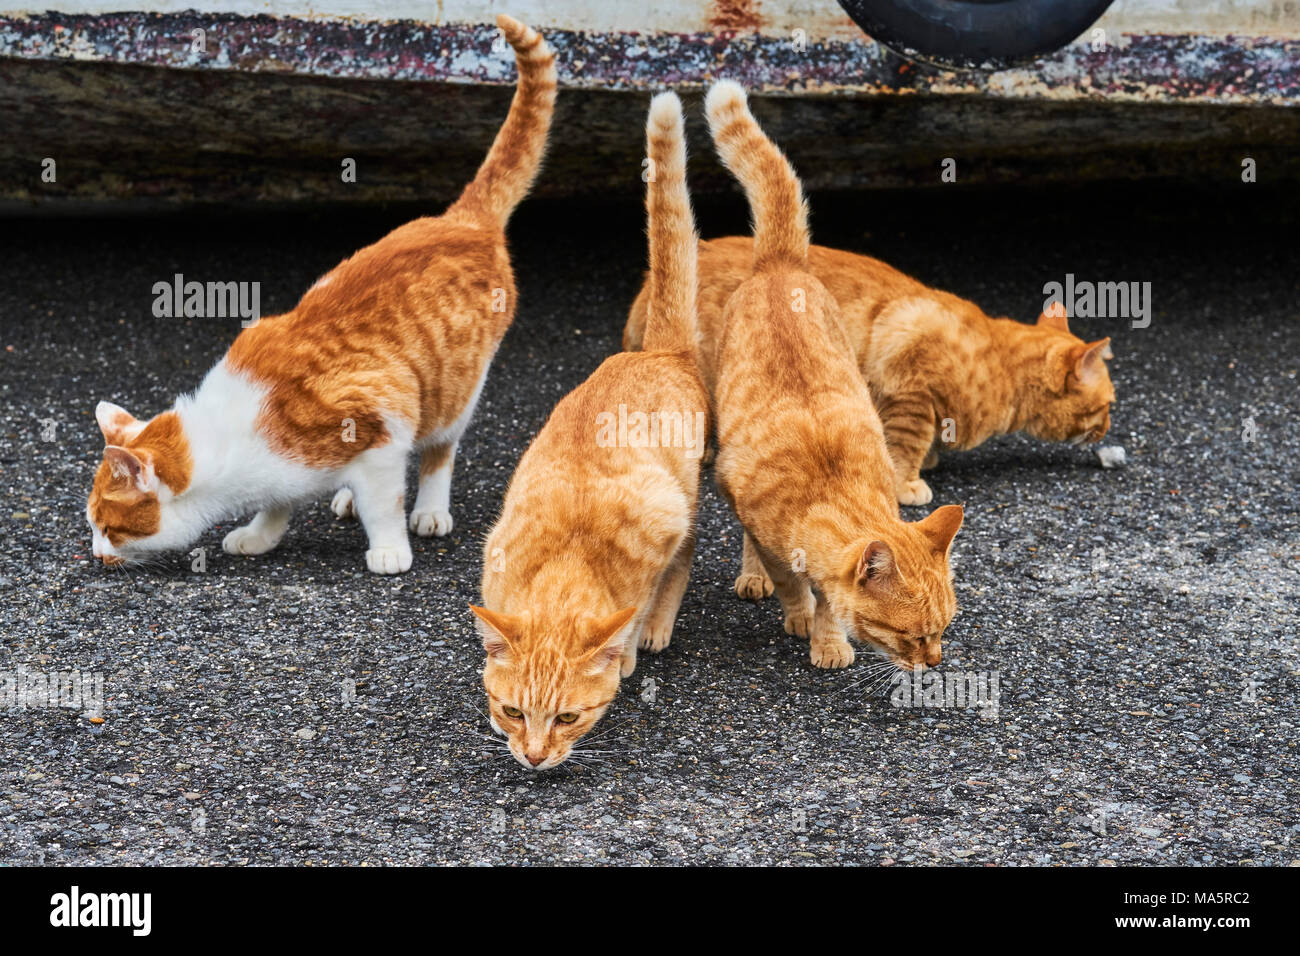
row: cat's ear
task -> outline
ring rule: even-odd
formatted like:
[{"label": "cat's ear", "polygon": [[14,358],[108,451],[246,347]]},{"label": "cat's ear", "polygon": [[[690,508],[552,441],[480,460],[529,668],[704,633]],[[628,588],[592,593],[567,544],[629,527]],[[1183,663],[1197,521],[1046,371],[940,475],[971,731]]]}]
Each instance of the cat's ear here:
[{"label": "cat's ear", "polygon": [[521,631],[521,622],[518,617],[497,612],[470,604],[470,610],[478,617],[480,633],[485,650],[489,658],[500,660],[508,656]]},{"label": "cat's ear", "polygon": [[626,629],[637,613],[637,607],[627,607],[606,617],[597,619],[590,623],[586,631],[586,640],[589,651],[586,659],[591,663],[590,672],[594,674],[601,672],[622,657],[625,642],[629,637]]},{"label": "cat's ear", "polygon": [[137,437],[147,423],[141,422],[121,407],[106,401],[102,401],[97,404],[95,415],[107,445],[121,445]]},{"label": "cat's ear", "polygon": [[116,479],[126,484],[132,489],[141,493],[147,494],[156,490],[158,483],[152,468],[127,449],[114,445],[108,445],[104,451],[104,459],[109,465]]},{"label": "cat's ear", "polygon": [[1072,372],[1081,385],[1088,387],[1098,384],[1105,373],[1104,359],[1110,352],[1110,339],[1106,338],[1095,342],[1076,346],[1071,354],[1073,361]]},{"label": "cat's ear", "polygon": [[916,524],[930,541],[936,554],[947,554],[955,537],[964,522],[964,509],[962,505],[943,505]]},{"label": "cat's ear", "polygon": [[1063,304],[1058,301],[1049,305],[1040,315],[1037,321],[1036,325],[1051,327],[1067,333],[1069,332],[1067,315]]},{"label": "cat's ear", "polygon": [[896,566],[892,549],[883,541],[875,540],[868,544],[859,558],[855,571],[855,584],[861,588],[882,583],[887,578],[894,573]]}]

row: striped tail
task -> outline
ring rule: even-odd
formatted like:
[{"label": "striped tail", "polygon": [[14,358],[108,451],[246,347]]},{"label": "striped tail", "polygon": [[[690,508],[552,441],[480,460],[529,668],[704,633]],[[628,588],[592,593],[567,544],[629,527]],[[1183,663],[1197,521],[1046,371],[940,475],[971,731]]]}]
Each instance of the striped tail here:
[{"label": "striped tail", "polygon": [[674,93],[661,93],[652,99],[646,126],[647,155],[651,162],[646,198],[649,244],[649,264],[647,324],[642,347],[647,351],[687,352],[695,357],[698,347],[696,313],[698,241],[686,181],[686,152],[681,102]]},{"label": "striped tail", "polygon": [[794,265],[805,269],[809,244],[808,211],[799,179],[789,161],[763,132],[750,112],[744,90],[734,81],[719,81],[708,91],[705,106],[710,130],[719,156],[743,187],[751,208],[755,246],[754,271],[779,264]]},{"label": "striped tail", "polygon": [[448,210],[449,214],[465,214],[478,221],[489,220],[503,227],[514,209],[528,193],[539,171],[544,154],[556,96],[557,80],[554,55],[542,37],[533,29],[502,13],[496,23],[515,52],[519,79],[509,113],[480,169],[457,201]]}]

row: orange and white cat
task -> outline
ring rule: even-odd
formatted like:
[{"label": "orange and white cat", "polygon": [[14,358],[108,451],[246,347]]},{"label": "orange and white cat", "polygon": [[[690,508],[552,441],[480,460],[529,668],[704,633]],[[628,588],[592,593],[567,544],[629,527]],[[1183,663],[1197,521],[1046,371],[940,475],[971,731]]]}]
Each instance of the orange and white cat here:
[{"label": "orange and white cat", "polygon": [[766,569],[784,609],[786,632],[809,638],[811,660],[816,667],[839,668],[854,661],[849,635],[868,643],[904,670],[934,666],[941,660],[941,638],[957,608],[948,559],[952,542],[963,521],[963,507],[949,504],[914,524],[901,521],[885,434],[841,321],[837,302],[808,267],[809,232],[801,185],[789,162],[756,124],[740,86],[725,80],[712,87],[705,100],[708,122],[719,156],[745,189],[755,227],[751,273],[728,298],[717,326],[710,378],[713,382],[718,446],[715,471],[720,486],[746,531],[746,549]]},{"label": "orange and white cat", "polygon": [[[809,248],[808,268],[839,303],[841,321],[880,415],[894,466],[897,499],[906,506],[930,503],[933,494],[919,472],[937,465],[939,451],[971,449],[996,435],[1024,431],[1037,438],[1079,444],[1102,439],[1109,427],[1114,392],[1104,359],[1111,357],[1109,339],[1087,343],[1070,333],[1063,310],[1042,314],[1034,325],[988,316],[976,305],[951,294],[928,287],[880,261],[866,256],[814,245]],[[750,237],[727,237],[702,242],[699,250],[701,354],[706,383],[712,390],[711,372],[726,301],[751,274],[755,245]],[[634,301],[624,333],[624,349],[639,348],[644,326],[645,290]]]},{"label": "orange and white cat", "polygon": [[689,576],[701,459],[709,434],[709,400],[696,369],[695,260],[698,241],[685,180],[685,146],[680,101],[668,92],[653,99],[647,123],[647,149],[654,173],[646,186],[650,261],[645,351],[611,356],[559,403],[520,461],[507,491],[501,516],[485,542],[481,608],[474,606],[487,655],[483,675],[493,730],[507,737],[511,754],[526,767],[541,771],[562,763],[605,712],[624,677],[634,670],[638,647],[658,652],[668,645]]},{"label": "orange and white cat", "polygon": [[543,157],[556,94],[554,56],[536,31],[503,14],[496,22],[515,51],[520,80],[508,115],[474,180],[444,215],[410,222],[341,263],[312,286],[292,312],[259,320],[243,331],[198,389],[150,421],[139,421],[116,405],[101,401],[95,413],[107,444],[87,505],[95,555],[109,565],[137,560],[154,551],[187,548],[210,524],[256,510],[252,522],[225,535],[226,552],[257,555],[274,548],[285,534],[293,505],[335,490],[334,513],[359,516],[368,538],[367,567],[376,574],[404,573],[413,562],[404,507],[406,465],[412,450],[421,452],[420,483],[408,526],[421,536],[448,534],[452,526],[449,503],[452,466],[458,442],[471,421],[490,363],[515,313],[515,288],[504,231],[508,216],[530,189]]}]

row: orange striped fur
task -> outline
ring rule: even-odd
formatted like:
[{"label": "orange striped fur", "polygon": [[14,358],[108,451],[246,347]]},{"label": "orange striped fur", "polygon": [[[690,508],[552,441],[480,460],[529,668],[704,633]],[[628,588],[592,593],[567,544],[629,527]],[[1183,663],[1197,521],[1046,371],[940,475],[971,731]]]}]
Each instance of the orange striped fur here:
[{"label": "orange striped fur", "polygon": [[[162,548],[198,536],[200,519],[217,520],[250,504],[263,508],[252,524],[226,538],[227,551],[256,554],[274,546],[284,532],[293,498],[312,495],[314,483],[346,485],[335,498],[335,512],[360,516],[371,539],[367,565],[379,574],[405,571],[412,562],[403,510],[405,454],[421,451],[421,490],[409,523],[420,534],[446,534],[452,527],[446,504],[456,444],[467,425],[491,361],[516,312],[516,292],[504,230],[509,215],[530,189],[544,154],[556,93],[555,57],[536,31],[503,14],[497,24],[515,51],[519,78],[511,109],[476,177],[444,215],[411,221],[347,259],[321,278],[289,313],[261,319],[241,333],[195,397],[176,407],[199,432],[161,441],[170,411],[146,426],[115,406],[101,406],[100,420],[109,448],[92,489],[88,512],[97,539],[111,543],[95,552],[107,561],[150,550],[159,510],[169,530]],[[201,453],[218,438],[233,446],[227,424],[202,413],[208,387],[258,396],[251,430],[285,466],[262,462],[264,474],[240,474],[251,486],[235,495],[210,487],[227,475],[206,475],[202,491],[211,501],[186,500],[188,456],[208,461]],[[159,480],[161,489],[144,480],[123,486],[137,472]],[[169,510],[185,517],[168,522]]]},{"label": "orange striped fur", "polygon": [[[662,94],[653,100],[647,125],[647,149],[656,171],[646,190],[651,268],[647,351],[610,357],[559,403],[522,458],[508,487],[502,514],[485,543],[481,607],[475,607],[487,654],[483,674],[493,729],[507,737],[510,751],[523,766],[542,771],[563,762],[602,716],[624,677],[634,670],[638,647],[658,652],[668,645],[687,583],[692,555],[700,459],[709,432],[708,399],[694,363],[695,231],[685,180],[685,149],[680,104],[673,94]],[[694,433],[694,448],[601,441],[601,424],[621,408],[681,416]]]},{"label": "orange striped fur", "polygon": [[729,297],[715,331],[713,376],[718,438],[717,479],[746,531],[746,550],[764,566],[784,607],[786,632],[809,638],[811,660],[818,667],[844,667],[855,657],[847,635],[866,641],[905,669],[938,664],[941,637],[957,608],[947,556],[964,515],[960,506],[941,507],[919,523],[901,522],[883,429],[841,323],[837,301],[808,269],[806,212],[795,170],[755,123],[739,85],[721,81],[710,90],[705,105],[719,157],[741,182],[751,207],[756,230],[753,272]]},{"label": "orange striped fur", "polygon": [[157,494],[149,492],[147,476],[152,475],[176,493],[182,493],[189,485],[193,464],[178,416],[173,412],[162,413],[147,424],[135,422],[128,413],[109,405],[104,416],[105,456],[97,471],[94,486],[100,493],[91,497],[88,508],[91,520],[114,546],[157,532],[160,522],[160,507]]},{"label": "orange striped fur", "polygon": [[[993,436],[1023,430],[1036,437],[1056,441],[1098,441],[1107,433],[1114,391],[1104,359],[1110,357],[1109,339],[1088,343],[1070,334],[1065,317],[1043,315],[1031,326],[1005,318],[991,318],[970,301],[928,287],[880,261],[866,256],[815,245],[809,247],[808,266],[840,305],[840,319],[882,420],[896,474],[897,495],[901,504],[926,504],[932,493],[918,473],[937,464],[940,451],[971,449]],[[699,244],[699,313],[701,372],[712,390],[718,338],[728,297],[751,275],[757,253],[751,237],[726,237]],[[648,297],[644,287],[633,304],[624,332],[624,349],[641,348]]]},{"label": "orange striped fur", "polygon": [[[239,336],[227,356],[229,367],[267,385],[270,391],[260,425],[279,452],[312,465],[338,465],[389,439],[382,418],[392,415],[409,426],[418,441],[447,428],[468,406],[515,314],[516,292],[504,232],[509,213],[528,192],[542,158],[555,97],[554,55],[537,32],[502,14],[498,23],[517,53],[519,82],[510,113],[480,170],[459,199],[440,217],[414,220],[351,256],[317,282],[291,313],[261,320]],[[355,442],[338,440],[343,420],[355,422]],[[447,455],[447,448],[435,445],[424,453],[431,458]]]}]

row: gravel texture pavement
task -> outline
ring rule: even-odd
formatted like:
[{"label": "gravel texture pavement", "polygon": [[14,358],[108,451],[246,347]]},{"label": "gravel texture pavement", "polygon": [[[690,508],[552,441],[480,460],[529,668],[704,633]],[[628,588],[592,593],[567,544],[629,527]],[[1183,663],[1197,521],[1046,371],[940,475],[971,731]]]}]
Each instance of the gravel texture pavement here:
[{"label": "gravel texture pavement", "polygon": [[[670,649],[642,660],[607,717],[604,761],[534,775],[488,746],[478,673],[482,654],[465,604],[477,598],[480,547],[517,459],[556,401],[615,349],[646,255],[639,206],[527,204],[511,227],[522,301],[457,462],[450,537],[414,540],[414,569],[397,579],[366,574],[360,527],[333,519],[325,499],[301,510],[278,551],[240,559],[221,552],[222,527],[205,533],[206,571],[179,553],[152,569],[113,573],[92,560],[83,504],[102,443],[92,410],[104,398],[144,416],[195,385],[237,333],[237,320],[153,318],[152,284],[170,278],[261,281],[263,312],[281,311],[342,257],[410,216],[410,209],[179,215],[163,219],[9,219],[0,233],[0,672],[80,672],[103,679],[103,723],[67,706],[0,710],[0,863],[266,863],[1285,864],[1300,865],[1296,693],[1300,683],[1300,519],[1297,514],[1300,329],[1294,202],[1266,192],[1096,188],[1081,192],[958,192],[812,197],[817,240],[877,254],[922,278],[1026,321],[1037,315],[1049,280],[1150,281],[1155,309],[1148,329],[1118,318],[1075,321],[1088,337],[1113,336],[1117,402],[1107,443],[1125,448],[1126,465],[1103,470],[1095,452],[1010,437],[946,458],[930,480],[937,504],[964,501],[968,514],[954,552],[961,611],[946,635],[943,671],[997,679],[997,707],[899,707],[863,682],[863,662],[839,673],[813,669],[804,643],[783,634],[777,602],[743,603],[730,590],[739,565],[740,531],[708,478],[693,577]],[[698,203],[705,236],[746,229],[739,195]]]}]

